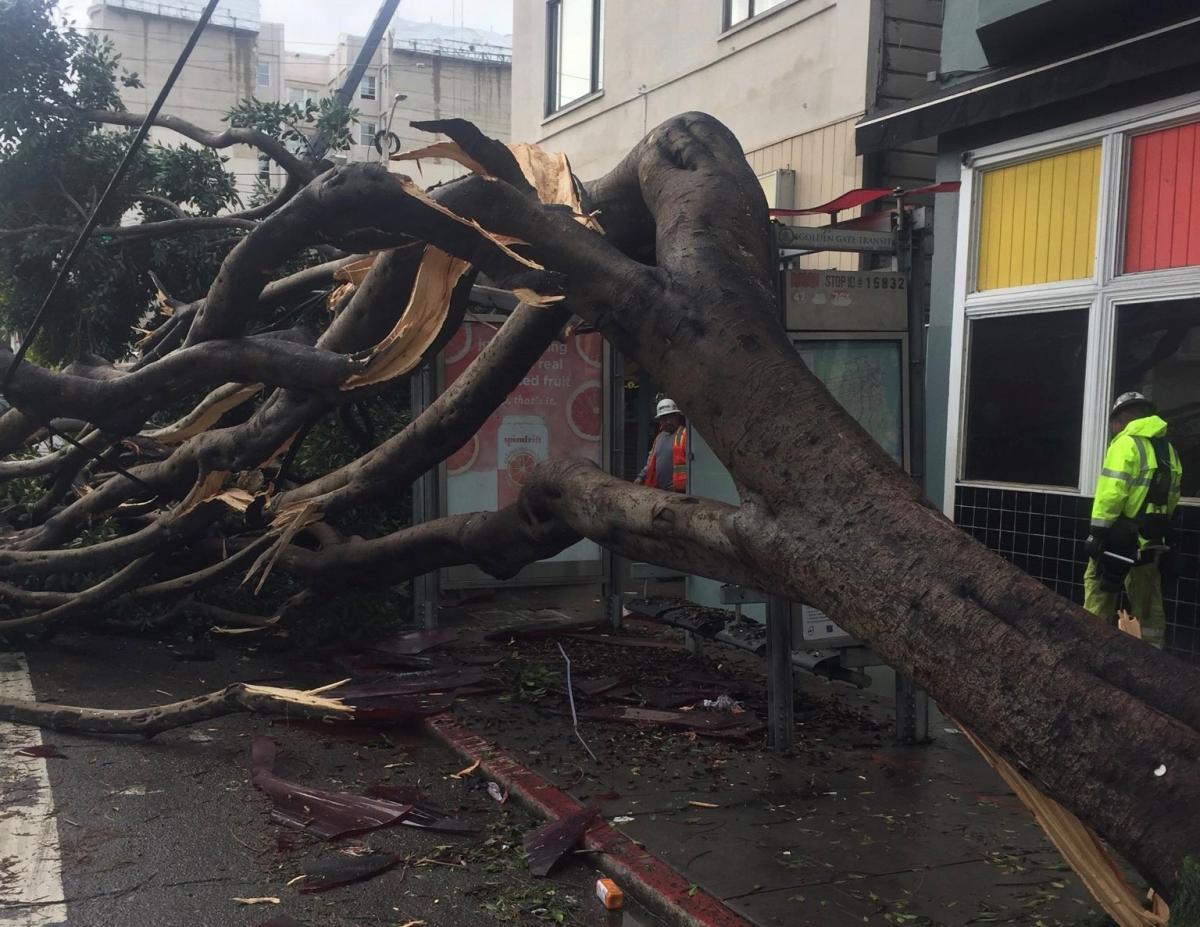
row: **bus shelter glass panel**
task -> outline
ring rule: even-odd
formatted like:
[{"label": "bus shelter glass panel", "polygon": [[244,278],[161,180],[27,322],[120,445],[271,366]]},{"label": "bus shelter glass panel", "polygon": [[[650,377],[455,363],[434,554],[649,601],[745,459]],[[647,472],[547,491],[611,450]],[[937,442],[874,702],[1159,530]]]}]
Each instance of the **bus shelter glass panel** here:
[{"label": "bus shelter glass panel", "polygon": [[902,343],[896,339],[871,340],[848,338],[824,340],[796,340],[796,348],[806,365],[830,391],[839,404],[898,462],[903,463],[904,445],[904,408]]}]

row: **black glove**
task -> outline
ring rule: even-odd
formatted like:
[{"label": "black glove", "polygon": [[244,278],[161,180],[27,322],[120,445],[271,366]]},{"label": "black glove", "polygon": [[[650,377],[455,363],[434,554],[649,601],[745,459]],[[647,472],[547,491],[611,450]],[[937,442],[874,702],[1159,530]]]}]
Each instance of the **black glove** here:
[{"label": "black glove", "polygon": [[1098,559],[1105,548],[1105,544],[1107,540],[1108,529],[1100,527],[1092,527],[1090,533],[1085,542],[1085,551],[1088,557],[1092,559]]}]

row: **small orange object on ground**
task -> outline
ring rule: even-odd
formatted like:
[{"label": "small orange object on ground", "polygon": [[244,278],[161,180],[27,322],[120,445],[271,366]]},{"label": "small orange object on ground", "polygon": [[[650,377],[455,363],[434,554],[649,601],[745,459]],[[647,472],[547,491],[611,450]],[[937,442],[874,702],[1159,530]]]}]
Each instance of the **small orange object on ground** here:
[{"label": "small orange object on ground", "polygon": [[598,878],[596,885],[596,894],[604,907],[609,910],[618,910],[623,907],[624,899],[624,894],[621,888],[612,880],[608,878]]}]

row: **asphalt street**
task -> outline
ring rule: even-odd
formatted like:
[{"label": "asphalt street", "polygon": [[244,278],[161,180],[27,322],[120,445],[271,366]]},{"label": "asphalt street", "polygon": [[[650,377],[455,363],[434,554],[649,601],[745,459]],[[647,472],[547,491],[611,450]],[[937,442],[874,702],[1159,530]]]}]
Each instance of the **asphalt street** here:
[{"label": "asphalt street", "polygon": [[[31,927],[254,927],[286,913],[308,927],[423,924],[429,927],[504,924],[604,924],[606,914],[593,896],[597,873],[578,855],[547,879],[532,878],[518,854],[521,836],[541,822],[512,803],[498,806],[478,777],[453,778],[463,761],[422,734],[283,722],[242,714],[162,734],[154,739],[45,733],[62,758],[18,756],[18,750],[43,742],[36,729],[7,725],[0,732],[0,774],[4,788],[0,832],[0,922]],[[170,702],[243,680],[307,686],[331,681],[329,671],[318,666],[281,669],[282,660],[245,654],[245,646],[220,650],[211,662],[177,662],[162,643],[124,638],[61,636],[28,654],[29,675],[19,654],[3,654],[0,671],[7,697],[28,697],[29,680],[39,700],[117,708]],[[361,791],[375,783],[422,786],[435,803],[480,825],[482,834],[468,838],[396,826],[331,842],[272,822],[270,800],[250,785],[248,770],[252,736],[264,732],[280,745],[279,776],[327,790]],[[401,864],[374,879],[321,894],[301,894],[304,881],[289,884],[317,859],[347,859],[366,850],[395,853]],[[238,899],[277,898],[279,903],[243,904]]]}]

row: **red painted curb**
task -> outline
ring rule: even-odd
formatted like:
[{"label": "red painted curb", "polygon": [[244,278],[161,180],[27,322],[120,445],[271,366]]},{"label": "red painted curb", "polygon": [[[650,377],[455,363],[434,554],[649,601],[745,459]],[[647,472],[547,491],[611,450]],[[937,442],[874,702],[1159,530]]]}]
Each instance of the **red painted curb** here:
[{"label": "red painted curb", "polygon": [[[599,852],[595,864],[653,913],[680,927],[752,927],[751,923],[738,915],[716,898],[701,890],[693,890],[690,883],[668,866],[600,819],[584,836],[584,848]],[[483,771],[524,803],[547,818],[556,819],[580,810],[583,806],[568,794],[520,763],[498,746],[476,734],[448,714],[426,718],[425,725],[431,734],[470,761],[478,760]]]}]

